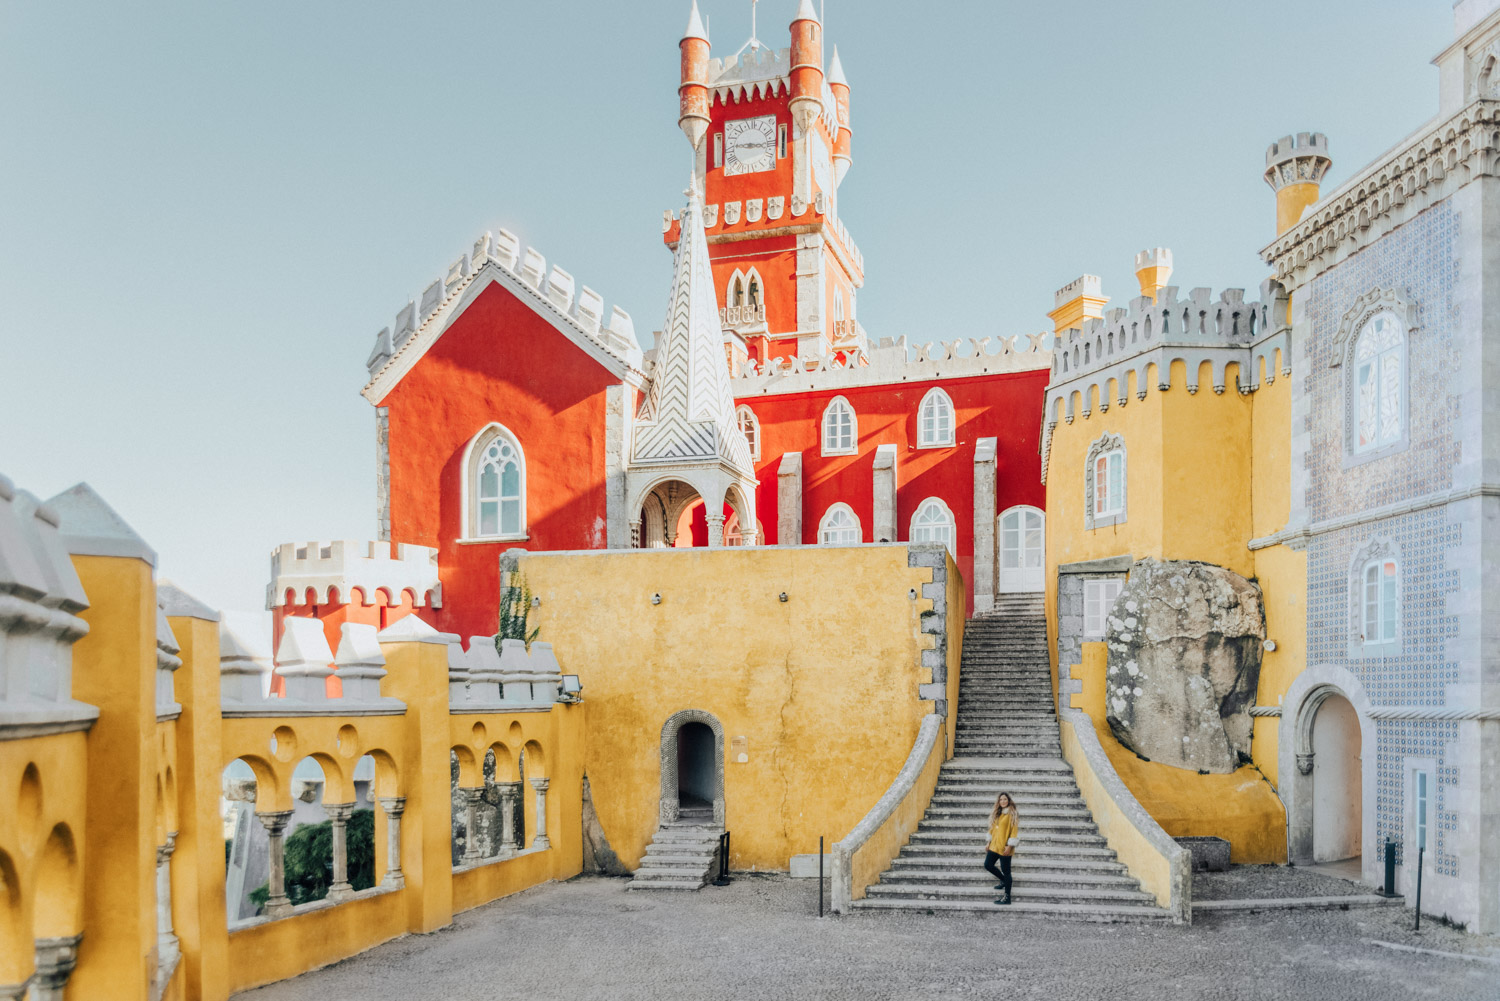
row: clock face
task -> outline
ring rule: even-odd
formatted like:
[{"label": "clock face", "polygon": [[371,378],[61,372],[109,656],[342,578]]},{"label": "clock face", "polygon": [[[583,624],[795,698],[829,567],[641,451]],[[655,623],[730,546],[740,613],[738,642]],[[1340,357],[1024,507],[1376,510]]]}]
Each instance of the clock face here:
[{"label": "clock face", "polygon": [[724,174],[728,176],[773,170],[776,162],[776,119],[774,115],[727,122],[725,128],[725,147]]}]

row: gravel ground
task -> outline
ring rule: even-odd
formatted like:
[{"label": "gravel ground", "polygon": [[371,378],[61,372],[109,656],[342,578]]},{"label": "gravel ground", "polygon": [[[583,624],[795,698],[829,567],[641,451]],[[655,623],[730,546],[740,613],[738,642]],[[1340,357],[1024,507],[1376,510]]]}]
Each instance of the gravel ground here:
[{"label": "gravel ground", "polygon": [[877,999],[1032,998],[1060,1001],[1339,999],[1500,999],[1500,965],[1390,950],[1371,940],[1500,958],[1500,939],[1473,936],[1433,923],[1412,934],[1410,912],[1398,908],[1204,916],[1190,928],[1035,921],[1012,917],[859,914],[818,920],[815,882],[776,876],[741,876],[730,886],[687,894],[627,893],[624,880],[590,877],[544,885],[458,916],[452,927],[433,934],[403,938],[331,967],[237,996],[244,1001],[309,1001],[340,997],[362,1001],[485,1001],[555,999],[570,1001],[658,1001],[662,999]]},{"label": "gravel ground", "polygon": [[1313,872],[1303,868],[1275,865],[1237,865],[1224,872],[1195,872],[1193,876],[1193,900],[1294,898],[1370,894],[1377,892],[1373,888],[1332,875]]}]

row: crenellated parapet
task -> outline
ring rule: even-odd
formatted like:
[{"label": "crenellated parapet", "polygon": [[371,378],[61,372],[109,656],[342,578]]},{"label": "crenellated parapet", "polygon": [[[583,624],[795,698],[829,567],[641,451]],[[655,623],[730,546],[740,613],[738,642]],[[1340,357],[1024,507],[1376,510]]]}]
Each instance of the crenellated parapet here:
[{"label": "crenellated parapet", "polygon": [[849,353],[842,359],[829,352],[816,357],[771,359],[762,364],[748,361],[731,381],[731,390],[736,399],[750,396],[834,389],[1047,369],[1052,363],[1051,336],[1045,332],[1007,337],[964,338],[921,345],[909,345],[906,338],[881,338],[868,349]]},{"label": "crenellated parapet", "polygon": [[1152,386],[1161,391],[1169,390],[1173,363],[1184,363],[1186,392],[1194,395],[1200,387],[1200,372],[1205,362],[1211,365],[1212,390],[1219,395],[1227,388],[1231,365],[1235,389],[1243,395],[1258,390],[1263,373],[1267,384],[1290,372],[1290,335],[1286,295],[1279,284],[1269,279],[1262,285],[1260,302],[1245,302],[1243,289],[1226,289],[1216,297],[1210,288],[1196,288],[1180,299],[1177,286],[1162,287],[1154,298],[1142,296],[1132,300],[1128,308],[1110,309],[1102,319],[1089,320],[1082,328],[1061,332],[1053,357],[1043,416],[1042,467],[1045,482],[1051,432],[1059,421],[1071,422],[1080,414],[1087,419],[1096,404],[1102,413],[1112,405],[1127,406],[1133,373],[1135,398],[1143,400]]},{"label": "crenellated parapet", "polygon": [[380,330],[366,364],[371,379],[363,394],[376,403],[430,345],[465,304],[492,281],[499,281],[551,321],[569,337],[602,360],[610,360],[621,373],[640,375],[641,353],[630,315],[617,305],[606,312],[603,297],[554,263],[549,271],[545,257],[533,247],[523,248],[514,233],[500,229],[481,234],[470,252],[462,255],[424,289],[419,299],[409,301],[397,314],[394,325]]},{"label": "crenellated parapet", "polygon": [[448,644],[450,712],[467,713],[515,708],[522,705],[546,708],[558,701],[563,672],[550,643],[535,640],[529,647],[520,639],[497,640],[495,636],[473,636],[466,651],[456,636]]},{"label": "crenellated parapet", "polygon": [[97,708],[72,699],[73,645],[90,630],[79,614],[90,606],[59,530],[60,520],[57,512],[0,475],[0,740],[84,726],[99,716]]},{"label": "crenellated parapet", "polygon": [[[402,592],[410,592],[414,607],[442,607],[442,599],[436,549],[415,545],[343,540],[326,542],[284,543],[271,553],[271,579],[267,589],[267,609],[275,609],[288,603],[295,604],[330,604],[330,589],[337,588],[336,603],[353,604],[356,589],[364,606],[376,605],[377,592],[384,591],[390,604],[402,604]],[[306,602],[307,592],[312,591],[315,600]]]}]

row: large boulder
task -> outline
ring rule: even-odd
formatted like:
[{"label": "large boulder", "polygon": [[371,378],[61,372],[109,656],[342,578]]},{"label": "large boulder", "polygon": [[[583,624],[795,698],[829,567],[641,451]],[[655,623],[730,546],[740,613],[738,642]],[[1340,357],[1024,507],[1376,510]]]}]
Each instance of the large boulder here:
[{"label": "large boulder", "polygon": [[1249,712],[1256,696],[1265,632],[1262,594],[1256,584],[1227,569],[1207,563],[1144,559],[1135,564],[1107,619],[1106,707],[1108,723],[1119,742],[1149,760],[1199,772],[1227,773],[1250,761],[1252,722]]}]

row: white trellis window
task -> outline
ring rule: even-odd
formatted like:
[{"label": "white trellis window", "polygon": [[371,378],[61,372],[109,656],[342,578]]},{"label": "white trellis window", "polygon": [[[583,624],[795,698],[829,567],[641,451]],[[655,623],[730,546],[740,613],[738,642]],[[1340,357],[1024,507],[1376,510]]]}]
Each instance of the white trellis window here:
[{"label": "white trellis window", "polygon": [[1363,569],[1363,641],[1366,646],[1393,643],[1397,637],[1399,565],[1394,558],[1382,558],[1368,562]]},{"label": "white trellis window", "polygon": [[934,388],[928,392],[922,401],[919,410],[919,426],[918,445],[923,448],[952,446],[954,442],[954,408],[950,397],[941,388]]},{"label": "white trellis window", "polygon": [[857,517],[848,505],[841,502],[831,506],[825,514],[820,524],[819,533],[819,542],[824,545],[856,544],[862,541],[861,527]]},{"label": "white trellis window", "polygon": [[1123,512],[1125,496],[1125,454],[1123,449],[1115,449],[1097,456],[1094,461],[1094,503],[1093,512],[1096,518],[1116,516]]},{"label": "white trellis window", "polygon": [[1105,636],[1108,615],[1123,587],[1124,580],[1120,578],[1096,578],[1084,580],[1084,629],[1085,639],[1096,640]]},{"label": "white trellis window", "polygon": [[824,412],[822,423],[822,455],[852,454],[856,451],[857,433],[857,423],[853,409],[841,395],[832,400]]},{"label": "white trellis window", "polygon": [[910,542],[940,542],[956,557],[956,521],[951,511],[940,498],[928,498],[921,503],[912,518],[909,538]]},{"label": "white trellis window", "polygon": [[1405,339],[1398,316],[1389,311],[1383,311],[1370,319],[1360,331],[1354,353],[1353,377],[1354,408],[1356,416],[1354,452],[1362,453],[1397,443],[1402,437],[1405,385]]},{"label": "white trellis window", "polygon": [[736,409],[736,419],[739,430],[744,434],[749,445],[752,460],[758,461],[761,457],[760,440],[760,430],[758,420],[753,411],[747,406],[742,405]]},{"label": "white trellis window", "polygon": [[469,538],[523,538],[526,530],[525,505],[525,459],[518,442],[506,429],[497,424],[487,428],[471,443],[467,465],[469,484],[465,496],[468,508],[466,521]]}]

